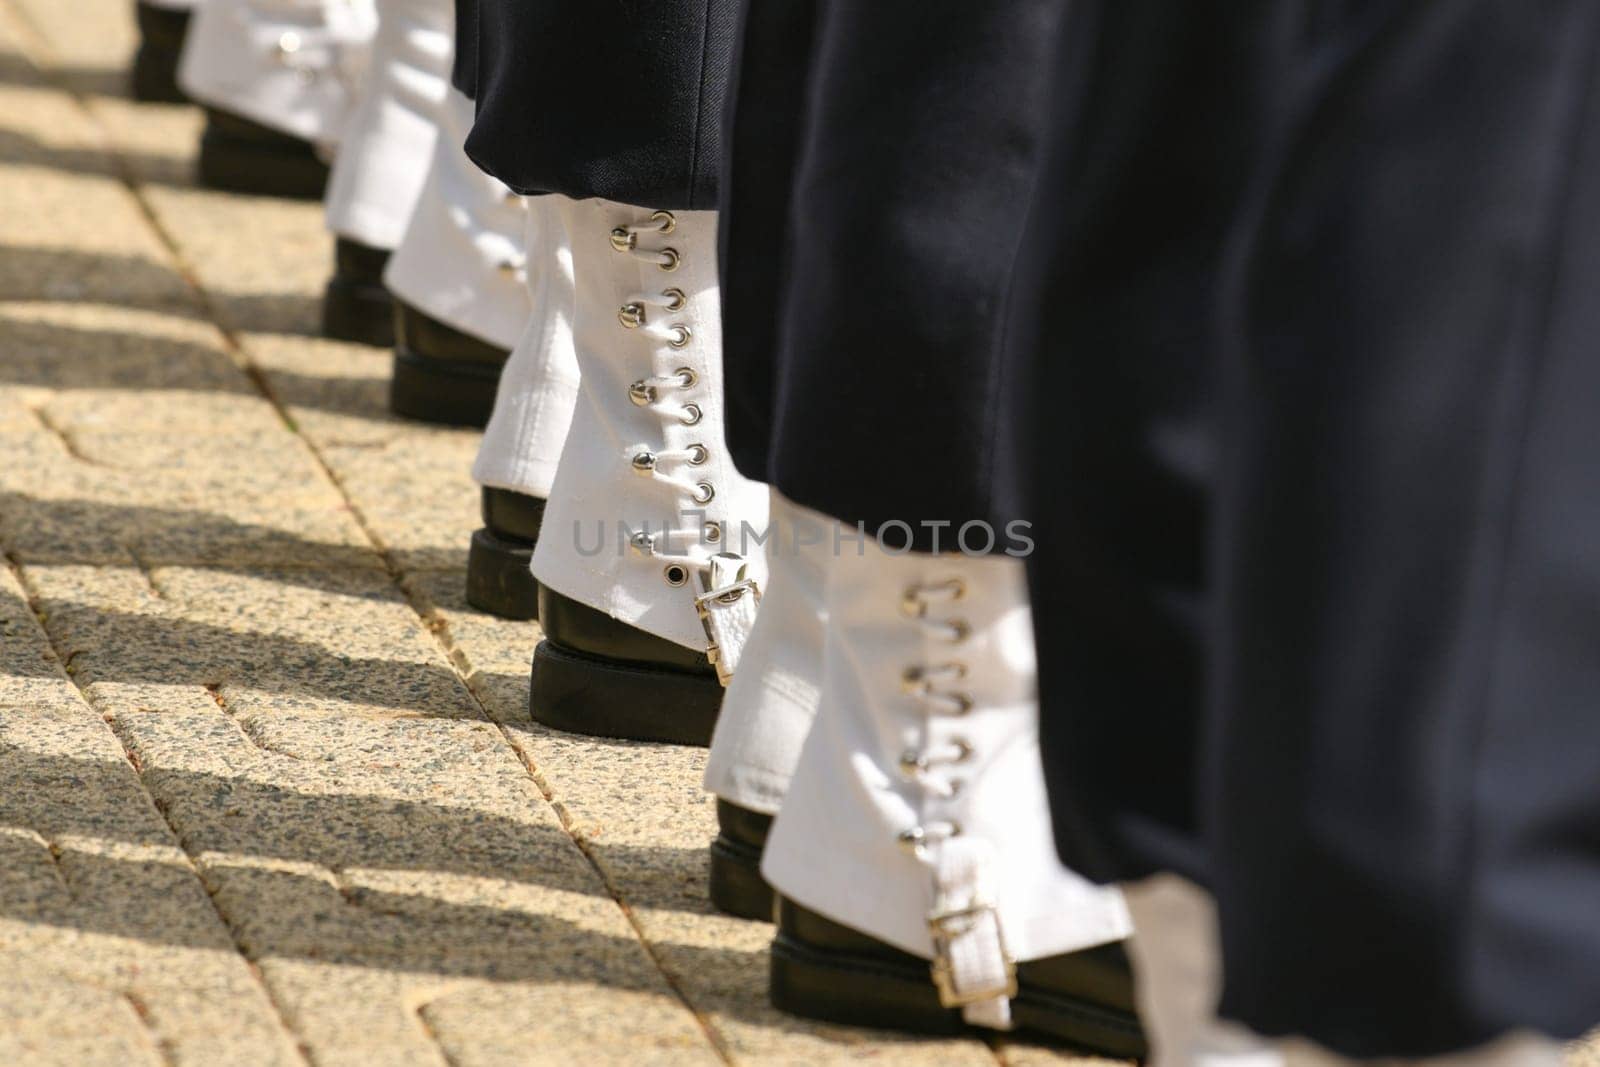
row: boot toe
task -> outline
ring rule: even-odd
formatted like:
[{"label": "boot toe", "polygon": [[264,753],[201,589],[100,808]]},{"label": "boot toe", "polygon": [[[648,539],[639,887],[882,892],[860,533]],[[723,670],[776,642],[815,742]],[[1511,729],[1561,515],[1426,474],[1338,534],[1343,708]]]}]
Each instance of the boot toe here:
[{"label": "boot toe", "polygon": [[[776,903],[777,932],[772,948],[770,993],[774,1006],[789,1013],[820,1020],[938,1035],[980,1031],[965,1024],[959,1009],[942,1007],[927,961],[883,943],[779,896]],[[1133,977],[1121,945],[1106,945],[1018,964],[1018,994],[1012,998],[1013,1020],[1030,1036],[1108,1056],[1138,1058],[1147,1052],[1140,1021],[1133,1007]]]}]

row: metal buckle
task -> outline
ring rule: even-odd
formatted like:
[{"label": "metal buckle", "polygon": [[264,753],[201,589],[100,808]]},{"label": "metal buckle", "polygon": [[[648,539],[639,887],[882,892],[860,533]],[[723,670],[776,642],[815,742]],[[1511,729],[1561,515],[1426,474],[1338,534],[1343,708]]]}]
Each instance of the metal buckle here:
[{"label": "metal buckle", "polygon": [[759,604],[760,590],[756,580],[744,578],[746,567],[744,559],[732,553],[720,553],[713,556],[701,573],[701,582],[707,591],[695,597],[695,608],[708,642],[705,652],[709,663],[716,668],[720,684],[725,687],[731,682],[732,674],[723,657],[712,622],[712,617],[718,605],[732,605],[748,594]]},{"label": "metal buckle", "polygon": [[695,607],[708,641],[705,653],[710,664],[716,668],[720,684],[725,687],[731,682],[732,672],[728,670],[712,627],[711,618],[716,604],[726,605],[735,603],[747,593],[759,600],[760,594],[758,583],[752,579],[743,579],[731,586],[710,591],[695,598]]},{"label": "metal buckle", "polygon": [[[929,914],[927,921],[933,943],[932,978],[939,994],[941,1005],[947,1008],[959,1008],[997,998],[1013,998],[1019,993],[1015,962],[1006,950],[997,909],[991,902],[977,902],[968,906]],[[1005,982],[1001,985],[962,992],[956,988],[950,954],[951,943],[957,937],[971,930],[976,921],[986,915],[990,917],[1004,966]]]}]

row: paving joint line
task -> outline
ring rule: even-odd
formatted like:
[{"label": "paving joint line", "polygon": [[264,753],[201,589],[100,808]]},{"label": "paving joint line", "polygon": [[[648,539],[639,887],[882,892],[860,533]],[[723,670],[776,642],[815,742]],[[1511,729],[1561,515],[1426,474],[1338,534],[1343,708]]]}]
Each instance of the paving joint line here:
[{"label": "paving joint line", "polygon": [[154,1047],[158,1057],[163,1064],[175,1064],[176,1060],[171,1043],[158,1032],[151,1021],[149,1009],[141,996],[129,991],[122,991],[120,994],[138,1020],[141,1030]]},{"label": "paving joint line", "polygon": [[152,567],[139,551],[129,544],[122,547],[133,561],[153,596],[158,600],[167,601],[171,599],[166,592],[157,581]]},{"label": "paving joint line", "polygon": [[105,468],[105,464],[84,452],[64,428],[58,425],[52,417],[41,407],[31,407],[30,409],[35,418],[45,430],[56,438],[71,458],[90,466]]},{"label": "paving joint line", "polygon": [[[555,794],[524,749],[507,728],[490,713],[484,699],[471,680],[469,659],[454,641],[447,620],[435,610],[428,599],[413,588],[390,547],[386,545],[344,483],[315,443],[303,435],[261,369],[250,357],[247,347],[216,311],[207,290],[182,259],[182,251],[151,210],[145,214],[161,240],[180,265],[180,273],[190,285],[233,356],[285,424],[289,432],[298,438],[337,492],[402,598],[441,652],[484,722],[495,728],[514,755],[617,906],[662,979],[688,1011],[719,1058],[730,1064],[735,1061],[723,1035],[693,1001],[650,938],[612,877],[575,827],[566,808],[555,799]],[[134,196],[144,203],[137,186],[130,186]]]},{"label": "paving joint line", "polygon": [[[694,1003],[656,945],[648,936],[643,924],[587,838],[577,828],[568,808],[556,799],[554,792],[523,746],[507,727],[490,716],[489,720],[498,730],[573,842],[589,863],[633,930],[642,947],[665,981],[693,1015],[718,1056],[730,1064],[736,1062],[732,1051],[720,1031]],[[477,705],[487,714],[487,707],[471,680],[454,658],[457,654],[466,662],[465,653],[459,651],[448,637],[448,620],[440,620],[443,632],[435,636],[450,654],[452,664]]]},{"label": "paving joint line", "polygon": [[44,849],[50,858],[52,871],[67,899],[76,905],[79,899],[78,895],[67,878],[61,864],[62,849],[54,839],[47,838],[35,831],[29,830],[32,835]]},{"label": "paving joint line", "polygon": [[[234,927],[215,899],[215,890],[201,864],[170,819],[166,809],[149,788],[142,764],[119,729],[114,715],[99,705],[70,669],[70,663],[79,653],[64,658],[48,627],[39,596],[17,556],[6,546],[0,546],[0,551],[16,579],[38,627],[63,670],[89,708],[100,713],[134,771],[143,793],[166,827],[200,885],[213,912],[248,971],[276,1021],[302,1063],[309,1067],[314,1062],[308,1043],[292,1024],[283,1005],[279,1002],[258,963],[245,952]],[[35,56],[54,57],[55,51],[46,34],[35,24],[30,14],[14,0],[1,0],[23,39],[19,43],[23,58],[45,86],[63,94],[80,111],[99,140],[99,148],[115,166],[121,183],[144,219],[170,251],[172,247],[169,236],[159,226],[126,161],[100,119],[81,94],[58,78],[51,63],[41,64]],[[202,299],[202,312],[216,326],[214,311],[207,300]],[[193,277],[185,273],[185,282],[204,296]],[[182,271],[188,268],[175,256]],[[52,428],[41,415],[41,422]]]},{"label": "paving joint line", "polygon": [[40,594],[10,548],[4,548],[2,554],[23,595],[29,610],[52,653],[63,666],[63,671],[89,709],[100,713],[134,772],[144,795],[167,829],[175,846],[184,856],[189,869],[201,886],[213,914],[227,935],[241,961],[246,965],[277,1022],[292,1042],[303,1063],[310,1067],[313,1061],[308,1046],[289,1022],[283,1006],[278,1002],[255,961],[245,952],[231,923],[215,899],[215,888],[207,877],[201,864],[169,817],[166,808],[148,787],[143,766],[114,720],[67,668],[56,639],[46,624]]},{"label": "paving joint line", "polygon": [[[101,149],[114,165],[117,179],[199,303],[203,317],[222,337],[225,350],[275,411],[287,431],[299,439],[341,497],[409,607],[433,638],[484,720],[497,729],[569,836],[596,874],[667,985],[694,1019],[717,1056],[730,1065],[735,1060],[725,1038],[689,995],[644,930],[642,924],[585,838],[576,832],[570,816],[517,740],[490,712],[463,669],[464,656],[448,636],[448,621],[422,606],[404,578],[405,574],[316,444],[299,431],[299,427],[235,331],[222,316],[202,281],[143,193],[141,184],[94,108],[77,91],[61,82],[49,69],[29,59],[40,78],[71,99],[97,133]],[[14,0],[1,0],[33,41],[35,48],[49,56],[55,52],[48,38]],[[296,1036],[301,1054],[309,1059],[309,1050],[291,1027],[255,963],[235,940],[235,947],[250,966],[289,1033]],[[158,805],[162,817],[182,845],[182,839]],[[216,912],[233,937],[233,928],[219,908]],[[113,723],[112,728],[126,752],[128,747]],[[185,850],[202,881],[198,861]],[[24,580],[19,566],[12,563],[20,582]],[[80,688],[86,702],[91,698]]]},{"label": "paving joint line", "polygon": [[448,1067],[459,1067],[458,1060],[449,1051],[433,1025],[427,1017],[427,1011],[431,1002],[418,1004],[412,1011],[413,1018],[419,1027],[436,1049],[441,1058]]}]

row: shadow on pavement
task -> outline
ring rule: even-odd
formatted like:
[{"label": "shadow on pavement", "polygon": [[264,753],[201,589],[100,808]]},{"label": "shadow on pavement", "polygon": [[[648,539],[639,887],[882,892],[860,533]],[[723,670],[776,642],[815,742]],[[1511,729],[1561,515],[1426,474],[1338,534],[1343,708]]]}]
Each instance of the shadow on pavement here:
[{"label": "shadow on pavement", "polygon": [[[611,899],[566,833],[553,825],[513,820],[469,807],[349,794],[315,795],[252,780],[247,769],[233,777],[161,768],[148,771],[163,813],[191,854],[207,856],[206,886],[245,952],[252,960],[289,959],[446,977],[546,983],[592,983],[612,988],[666,992],[636,939],[603,934],[585,925],[582,906],[529,894],[523,886]],[[0,895],[0,915],[96,934],[202,949],[226,949],[205,924],[179,920],[174,909],[194,903],[175,892],[173,863],[104,854],[97,842],[166,847],[171,842],[156,823],[132,768],[120,761],[94,761],[28,752],[0,741],[0,824],[32,829],[50,844],[67,891]],[[765,1002],[766,952],[671,942],[660,945],[674,974],[692,974],[697,987],[713,991],[708,1006],[770,1026],[806,1026],[776,1015]],[[636,899],[630,891],[629,904],[710,913],[705,894],[705,850],[603,845],[603,862],[661,871],[661,884],[676,887],[671,900]],[[289,864],[312,864],[328,873],[282,869]]]},{"label": "shadow on pavement", "polygon": [[[203,320],[207,318],[182,276],[169,267],[144,257],[24,245],[5,245],[0,252],[0,300],[86,301],[122,304],[129,307]],[[226,326],[239,332],[315,337],[320,335],[321,297],[290,293],[257,294],[207,290]]]},{"label": "shadow on pavement", "polygon": [[[161,506],[113,504],[85,499],[45,499],[0,490],[0,539],[25,562],[125,566],[138,559],[155,566],[199,567],[241,574],[272,572],[276,580],[316,589],[330,589],[328,571],[377,570],[383,566],[377,554],[364,544],[339,544],[313,540],[281,528],[236,519],[211,511]],[[402,554],[408,570],[465,570],[466,545],[407,548]],[[391,599],[393,590],[378,591],[345,594]]]},{"label": "shadow on pavement", "polygon": [[51,67],[48,72],[41,72],[20,55],[12,52],[0,52],[0,85],[14,85],[26,87],[38,87],[44,82],[57,83],[73,93],[121,98],[129,98],[129,75],[126,67],[110,68],[67,65]]}]

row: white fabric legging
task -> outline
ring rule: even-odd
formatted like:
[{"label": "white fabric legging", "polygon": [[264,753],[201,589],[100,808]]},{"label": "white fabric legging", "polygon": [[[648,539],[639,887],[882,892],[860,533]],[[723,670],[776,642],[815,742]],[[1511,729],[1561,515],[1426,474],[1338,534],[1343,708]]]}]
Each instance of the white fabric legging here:
[{"label": "white fabric legging", "polygon": [[547,499],[578,399],[580,373],[573,332],[576,309],[576,287],[570,242],[554,196],[531,197],[526,204],[526,272],[530,312],[526,328],[510,354],[499,381],[494,408],[473,467],[472,476],[481,485]]},{"label": "white fabric legging", "polygon": [[1304,1041],[1266,1040],[1245,1028],[1218,1018],[1215,1013],[1220,993],[1220,949],[1214,902],[1206,891],[1177,876],[1163,875],[1124,887],[1124,896],[1137,933],[1130,946],[1137,980],[1138,1003],[1152,1047],[1151,1067],[1394,1067],[1562,1067],[1563,1057],[1560,1044],[1536,1035],[1514,1034],[1481,1048],[1445,1056],[1416,1059],[1351,1060]]},{"label": "white fabric legging", "polygon": [[325,194],[327,226],[332,233],[379,249],[394,250],[403,235],[428,174],[448,82],[453,43],[453,4],[448,0],[378,0],[379,23],[366,76],[357,90]]}]

